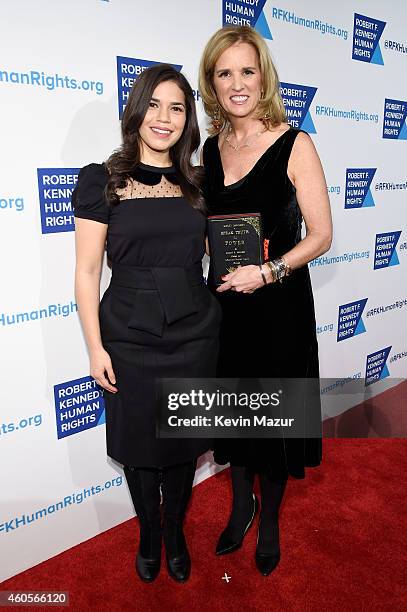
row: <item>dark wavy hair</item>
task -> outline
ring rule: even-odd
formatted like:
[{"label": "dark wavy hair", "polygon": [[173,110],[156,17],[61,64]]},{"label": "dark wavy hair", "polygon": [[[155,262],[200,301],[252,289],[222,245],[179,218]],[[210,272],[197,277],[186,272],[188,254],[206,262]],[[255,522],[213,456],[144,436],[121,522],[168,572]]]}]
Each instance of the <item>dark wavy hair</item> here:
[{"label": "dark wavy hair", "polygon": [[117,204],[120,200],[115,190],[124,188],[129,177],[139,163],[141,153],[139,128],[143,122],[155,89],[162,82],[171,81],[177,84],[184,94],[186,107],[186,121],[181,137],[170,150],[170,158],[175,168],[178,181],[183,195],[193,207],[205,213],[205,203],[201,188],[203,181],[203,168],[199,166],[194,167],[191,162],[191,156],[198,149],[200,142],[200,135],[196,112],[194,95],[192,89],[184,75],[168,64],[159,64],[149,68],[142,73],[135,82],[131,90],[123,115],[121,124],[122,144],[109,158],[105,164],[110,175],[105,192],[107,200],[113,204]]}]

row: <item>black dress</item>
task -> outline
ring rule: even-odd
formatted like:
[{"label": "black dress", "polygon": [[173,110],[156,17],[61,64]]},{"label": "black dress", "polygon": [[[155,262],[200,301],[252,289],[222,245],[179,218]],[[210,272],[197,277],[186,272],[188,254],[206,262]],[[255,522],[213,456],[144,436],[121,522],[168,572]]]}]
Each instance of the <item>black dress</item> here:
[{"label": "black dress", "polygon": [[[210,268],[208,283],[222,307],[223,317],[221,326],[218,371],[218,377],[271,378],[313,378],[318,381],[319,369],[313,297],[308,265],[296,270],[281,283],[277,282],[263,287],[252,294],[246,294],[230,291],[216,293]],[[225,187],[217,136],[207,139],[204,145],[203,156],[206,175],[206,196],[211,215],[255,212],[261,212],[265,240],[269,240],[268,249],[270,259],[283,255],[301,240],[302,216],[297,202],[295,189],[287,175],[288,162],[294,142],[299,130],[289,129],[274,142],[259,159],[251,171],[241,181]],[[223,464],[229,461],[237,465],[248,465],[258,471],[268,466],[276,475],[305,478],[304,466],[319,466],[322,456],[321,438],[277,439],[219,439],[215,441],[214,457],[218,463]],[[318,392],[317,399],[305,409],[311,410],[314,423],[321,424],[321,408]]]},{"label": "black dress", "polygon": [[117,394],[105,391],[107,454],[122,464],[143,467],[163,467],[191,460],[209,449],[211,443],[204,439],[157,439],[155,434],[154,379],[162,377],[214,377],[221,309],[204,282],[201,263],[205,248],[206,218],[182,197],[168,197],[168,190],[177,183],[174,170],[140,164],[134,177],[141,193],[153,190],[155,196],[124,199],[112,206],[108,206],[103,193],[108,177],[105,167],[99,164],[92,164],[81,169],[72,199],[75,216],[107,224],[107,255],[112,267],[112,280],[101,301],[99,318],[103,345],[110,356],[117,381]]}]

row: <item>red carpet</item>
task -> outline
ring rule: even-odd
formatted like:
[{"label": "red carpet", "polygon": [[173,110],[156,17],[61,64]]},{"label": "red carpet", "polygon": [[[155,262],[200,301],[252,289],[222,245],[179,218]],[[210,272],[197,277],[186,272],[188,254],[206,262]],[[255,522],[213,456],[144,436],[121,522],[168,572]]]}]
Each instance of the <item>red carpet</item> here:
[{"label": "red carpet", "polygon": [[[400,439],[387,440],[371,439],[364,440],[330,439],[324,441],[324,462],[321,468],[308,470],[306,479],[302,481],[289,480],[281,511],[281,537],[282,559],[277,569],[267,579],[257,572],[253,559],[256,537],[256,526],[250,530],[241,549],[229,556],[215,558],[213,551],[217,537],[227,520],[230,496],[227,470],[195,487],[186,527],[193,563],[191,578],[186,584],[178,584],[167,576],[165,565],[154,584],[141,584],[132,568],[137,543],[135,518],[2,583],[0,590],[65,590],[70,592],[70,609],[77,611],[90,610],[183,611],[271,611],[308,612],[407,611],[406,580],[407,554],[407,520],[405,484],[407,441]],[[232,577],[228,584],[222,578],[225,572]]]},{"label": "red carpet", "polygon": [[407,380],[397,385],[368,399],[337,416],[323,421],[323,437],[354,438],[407,438]]}]

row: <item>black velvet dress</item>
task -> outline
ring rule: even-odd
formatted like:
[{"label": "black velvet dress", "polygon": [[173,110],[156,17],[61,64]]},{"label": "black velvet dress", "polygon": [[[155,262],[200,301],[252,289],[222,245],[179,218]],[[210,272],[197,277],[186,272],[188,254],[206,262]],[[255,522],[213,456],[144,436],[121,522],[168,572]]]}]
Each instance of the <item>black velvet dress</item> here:
[{"label": "black velvet dress", "polygon": [[[210,268],[208,283],[222,307],[223,315],[221,327],[219,357],[217,376],[222,377],[263,378],[313,378],[318,380],[319,369],[313,296],[308,267],[304,265],[282,281],[262,287],[251,295],[230,291],[216,293],[212,280],[212,272]],[[302,216],[297,202],[295,189],[287,175],[288,161],[298,130],[291,128],[277,139],[259,159],[253,168],[241,181],[224,187],[224,175],[218,145],[218,137],[208,138],[204,144],[203,157],[206,174],[206,196],[210,214],[226,214],[261,212],[265,240],[269,240],[268,249],[270,259],[283,255],[301,240]],[[295,439],[216,439],[214,447],[215,462],[223,464],[229,461],[237,465],[248,465],[257,471],[269,466],[275,474],[284,477],[289,474],[296,478],[305,478],[304,467],[319,466],[322,456],[322,443],[320,437]],[[313,411],[313,422],[321,423],[321,409],[318,393],[317,400],[305,408]]]},{"label": "black velvet dress", "polygon": [[107,452],[109,456],[123,464],[141,467],[163,467],[188,461],[209,450],[210,442],[204,439],[157,439],[155,428],[155,391],[154,382],[155,378],[214,377],[218,347],[218,338],[221,309],[204,282],[201,264],[205,249],[206,218],[183,198],[168,195],[177,183],[174,169],[152,167],[140,164],[134,176],[138,197],[127,197],[111,207],[105,202],[104,191],[108,176],[104,165],[92,164],[82,169],[72,199],[75,216],[107,224],[107,255],[112,267],[111,283],[101,299],[99,316],[103,346],[110,355],[117,382],[118,393],[105,392]]}]

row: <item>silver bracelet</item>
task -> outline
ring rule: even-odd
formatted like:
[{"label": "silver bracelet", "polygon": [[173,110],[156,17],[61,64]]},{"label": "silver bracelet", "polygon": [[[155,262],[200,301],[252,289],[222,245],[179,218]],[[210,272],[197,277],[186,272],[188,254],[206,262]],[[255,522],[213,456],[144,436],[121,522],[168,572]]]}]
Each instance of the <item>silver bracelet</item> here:
[{"label": "silver bracelet", "polygon": [[287,277],[287,266],[285,262],[282,258],[277,258],[271,261],[272,265],[273,264],[275,272],[275,280],[282,282],[282,280],[286,275]]},{"label": "silver bracelet", "polygon": [[267,280],[263,271],[262,266],[261,264],[259,267],[259,268],[261,275],[264,285],[267,285]]},{"label": "silver bracelet", "polygon": [[269,260],[265,262],[265,263],[269,269],[271,274],[272,279],[272,283],[276,281],[275,265],[270,261]]}]

